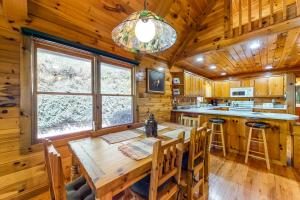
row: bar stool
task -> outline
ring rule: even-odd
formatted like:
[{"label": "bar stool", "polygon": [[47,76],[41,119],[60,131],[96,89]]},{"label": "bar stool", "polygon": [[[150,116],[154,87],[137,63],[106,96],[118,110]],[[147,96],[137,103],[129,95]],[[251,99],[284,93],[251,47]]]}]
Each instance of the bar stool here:
[{"label": "bar stool", "polygon": [[[250,127],[248,139],[247,144],[246,155],[245,159],[245,163],[249,162],[248,161],[248,157],[250,156],[257,159],[265,160],[266,162],[267,167],[268,171],[270,169],[270,165],[269,158],[268,149],[266,140],[265,129],[270,128],[270,125],[266,123],[262,122],[246,122],[245,125],[249,127]],[[257,151],[251,150],[250,148],[251,142],[260,143],[262,143],[264,146],[264,153]],[[262,134],[262,140],[259,136],[259,135],[255,138],[253,138],[253,130],[255,130],[260,131],[258,132]],[[260,155],[264,155],[264,157],[258,156]]]},{"label": "bar stool", "polygon": [[[211,145],[212,146],[218,147],[223,149],[223,153],[224,157],[226,156],[226,152],[224,136],[223,125],[225,123],[225,119],[217,118],[212,118],[208,120],[212,123],[211,130],[210,139],[209,150],[211,149]],[[221,137],[221,142],[217,140],[213,141],[213,136],[216,135],[220,135]],[[219,126],[219,130],[217,129]]]}]

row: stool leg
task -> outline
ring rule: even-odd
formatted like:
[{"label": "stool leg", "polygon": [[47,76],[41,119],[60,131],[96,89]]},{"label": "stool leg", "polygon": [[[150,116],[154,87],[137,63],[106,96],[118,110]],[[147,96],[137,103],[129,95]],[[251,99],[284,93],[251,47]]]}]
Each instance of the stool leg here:
[{"label": "stool leg", "polygon": [[250,143],[252,135],[252,126],[249,131],[248,139],[247,144],[246,155],[245,159],[245,163],[249,162],[248,161],[249,151],[250,147]]},{"label": "stool leg", "polygon": [[265,130],[266,129],[262,129],[262,133],[264,146],[265,156],[267,167],[268,170],[270,170],[270,165],[268,151],[266,139]]},{"label": "stool leg", "polygon": [[212,123],[210,136],[209,147],[209,152],[211,150],[211,146],[214,132],[214,123]]},{"label": "stool leg", "polygon": [[221,137],[222,143],[223,152],[224,158],[226,156],[226,152],[225,143],[224,137],[223,124],[220,124]]}]

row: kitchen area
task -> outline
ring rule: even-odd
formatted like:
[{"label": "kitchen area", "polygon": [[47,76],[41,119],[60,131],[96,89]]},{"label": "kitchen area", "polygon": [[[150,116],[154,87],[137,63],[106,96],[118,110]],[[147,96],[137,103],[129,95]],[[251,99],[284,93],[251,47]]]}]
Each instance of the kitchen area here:
[{"label": "kitchen area", "polygon": [[[185,71],[181,73],[177,72],[173,73],[173,109],[171,113],[171,121],[178,122],[182,116],[200,117],[200,123],[209,122],[208,127],[213,126],[210,119],[215,118],[224,120],[222,127],[224,134],[224,144],[227,153],[230,152],[245,156],[247,152],[248,138],[251,127],[247,126],[248,123],[258,122],[268,124],[269,128],[265,130],[270,163],[285,166],[289,165],[290,161],[294,164],[298,163],[298,158],[294,158],[298,153],[298,148],[295,144],[299,138],[293,133],[298,127],[294,125],[298,118],[295,114],[295,86],[290,83],[294,81],[290,74],[284,74],[269,76],[230,78],[226,80],[211,80]],[[257,153],[265,151],[263,143],[255,143],[250,145]],[[258,131],[253,131],[253,134],[258,135]],[[300,169],[300,165],[295,167]]]}]

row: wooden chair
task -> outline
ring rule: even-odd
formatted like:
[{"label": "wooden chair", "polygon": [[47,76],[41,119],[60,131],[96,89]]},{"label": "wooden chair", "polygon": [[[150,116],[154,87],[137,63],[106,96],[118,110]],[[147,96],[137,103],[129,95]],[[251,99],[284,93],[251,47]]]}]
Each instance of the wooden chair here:
[{"label": "wooden chair", "polygon": [[[204,194],[205,176],[205,169],[204,165],[208,164],[205,160],[208,153],[207,142],[208,142],[207,123],[204,123],[196,132],[194,128],[192,131],[190,137],[190,142],[188,154],[188,159],[183,158],[187,165],[187,169],[183,169],[182,174],[183,174],[181,184],[186,192],[187,199],[189,200],[202,198]],[[196,194],[198,191],[198,195]]]},{"label": "wooden chair", "polygon": [[186,126],[194,127],[196,128],[200,128],[201,124],[200,123],[200,114],[198,117],[194,117],[184,116],[184,114],[181,114],[179,121],[179,124]]},{"label": "wooden chair", "polygon": [[181,170],[183,150],[184,140],[184,133],[180,133],[178,139],[174,139],[164,142],[159,141],[155,143],[153,147],[152,164],[152,168],[150,176],[147,176],[138,182],[131,186],[130,191],[131,195],[136,199],[143,199],[156,200],[154,199],[165,200],[170,199],[176,195],[179,189]]},{"label": "wooden chair", "polygon": [[64,175],[63,172],[61,156],[52,144],[50,140],[45,139],[43,142],[45,158],[46,166],[48,175],[49,183],[49,187],[51,198],[53,200],[66,200],[64,199],[73,200],[77,199],[84,200],[90,200],[95,199],[95,195],[83,177],[79,177],[79,178],[65,185]]}]

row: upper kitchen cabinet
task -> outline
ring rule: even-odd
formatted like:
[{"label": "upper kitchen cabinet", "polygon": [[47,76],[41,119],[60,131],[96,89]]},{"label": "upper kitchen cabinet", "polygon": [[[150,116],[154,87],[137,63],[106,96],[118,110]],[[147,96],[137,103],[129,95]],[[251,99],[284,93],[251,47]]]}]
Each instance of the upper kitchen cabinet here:
[{"label": "upper kitchen cabinet", "polygon": [[[184,93],[183,91],[184,96],[189,97],[194,97],[203,96],[203,97],[207,95],[211,96],[211,83],[206,83],[211,81],[208,80],[203,78],[203,77],[187,72],[182,72],[183,82],[183,84],[177,84],[177,85],[173,83],[173,88],[180,86],[180,89],[182,86]],[[178,74],[178,73],[172,73],[173,78],[179,75]],[[174,92],[173,90],[173,94],[174,96]],[[182,94],[181,91],[180,94]]]},{"label": "upper kitchen cabinet", "polygon": [[241,87],[241,81],[229,81],[229,87],[232,88],[237,88]]},{"label": "upper kitchen cabinet", "polygon": [[275,77],[270,77],[269,80],[268,84],[269,86],[269,95],[272,96],[283,96],[284,94],[284,77],[282,76],[277,76]]},{"label": "upper kitchen cabinet", "polygon": [[184,73],[184,95],[186,96],[190,96],[191,94],[191,74],[187,73]]},{"label": "upper kitchen cabinet", "polygon": [[228,81],[215,81],[214,84],[214,88],[213,92],[214,90],[213,96],[216,97],[229,97],[230,95],[230,85]]},{"label": "upper kitchen cabinet", "polygon": [[268,96],[273,97],[280,96],[284,96],[284,76],[276,76],[272,77],[266,78],[261,78],[255,79],[254,89],[256,98],[257,97],[266,97]]},{"label": "upper kitchen cabinet", "polygon": [[241,87],[254,87],[254,84],[255,80],[251,79],[247,79],[245,80],[241,80]]},{"label": "upper kitchen cabinet", "polygon": [[254,87],[254,93],[256,97],[264,97],[269,95],[269,87],[268,89],[269,85],[268,78],[257,78],[256,80],[255,78]]}]

